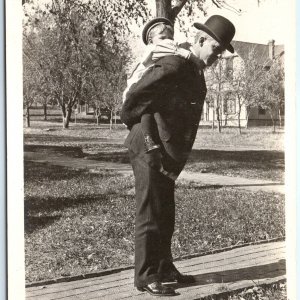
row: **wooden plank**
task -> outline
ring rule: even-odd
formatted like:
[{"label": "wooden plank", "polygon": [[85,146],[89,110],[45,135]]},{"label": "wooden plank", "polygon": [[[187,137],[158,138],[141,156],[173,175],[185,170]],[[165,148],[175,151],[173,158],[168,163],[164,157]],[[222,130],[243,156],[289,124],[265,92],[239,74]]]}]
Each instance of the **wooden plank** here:
[{"label": "wooden plank", "polygon": [[[135,293],[132,286],[132,282],[122,286],[120,282],[119,285],[115,283],[114,285],[102,287],[98,286],[97,288],[93,287],[93,290],[82,290],[77,293],[72,293],[68,292],[68,293],[63,295],[61,294],[54,297],[53,294],[45,297],[39,299],[67,299],[71,297],[71,299],[92,299],[95,297],[99,299],[103,299],[107,297],[111,297],[108,299],[121,299],[121,297],[126,297],[130,295],[135,296]],[[197,284],[204,284],[204,287],[196,287],[196,290],[203,289],[203,288],[207,289],[212,283],[201,282],[198,280]],[[236,278],[241,278],[241,272],[238,270],[234,270],[236,274]],[[189,286],[187,290],[188,290],[190,294],[194,287]],[[219,283],[215,283],[215,287],[219,285]],[[267,275],[268,271],[263,272]],[[253,280],[251,280],[251,281],[253,285]],[[180,290],[181,288],[177,289]],[[221,277],[224,278],[224,276]]]},{"label": "wooden plank", "polygon": [[[133,269],[129,269],[131,270],[122,271],[103,276],[94,277],[78,280],[75,282],[79,282],[83,285],[90,283],[98,284],[100,281],[107,282],[115,280],[120,280],[126,278],[132,278],[133,276]],[[65,288],[72,287],[74,286],[74,281],[66,281],[68,282],[55,283],[43,286],[48,288],[46,289],[57,289],[58,285]],[[26,290],[31,291],[37,291],[41,289],[41,286],[34,286],[36,287],[32,287],[26,288]]]},{"label": "wooden plank", "polygon": [[[200,256],[189,259],[187,259],[180,261],[176,261],[175,264],[178,268],[182,269],[182,268],[186,269],[187,266],[198,264],[199,261],[207,264],[208,267],[209,262],[225,261],[223,260],[229,261],[233,257],[241,257],[249,255],[253,253],[257,253],[259,251],[265,253],[265,251],[276,251],[280,256],[285,250],[285,242],[277,242],[273,243],[268,243],[257,245],[251,245],[243,248],[239,248],[233,249],[229,251],[213,254],[209,254],[204,256]],[[124,277],[133,276],[129,275],[133,272],[132,270],[126,271],[122,271],[105,276],[105,278],[113,278],[116,276],[120,279]],[[82,283],[86,282],[102,280],[103,277],[91,277],[93,278],[82,279],[80,280]],[[74,282],[71,281],[67,282],[58,283],[62,286],[72,286]],[[39,290],[41,289],[40,285],[35,287],[30,287],[26,289],[29,291]],[[55,286],[55,284],[51,284],[47,285],[47,289]]]},{"label": "wooden plank", "polygon": [[[210,254],[206,255],[205,256],[208,261],[211,256],[213,261],[217,261],[219,259],[223,259],[224,255],[226,256],[226,259],[230,259],[232,257],[237,257],[244,256],[248,255],[252,253],[261,252],[271,251],[274,250],[280,252],[285,251],[285,242],[277,242],[273,244],[270,243],[258,245],[253,245],[242,248],[238,248],[227,251],[214,254]],[[197,259],[202,256],[200,256],[193,258],[189,259],[188,265],[190,263],[192,264],[195,258],[197,261]],[[186,260],[182,260],[177,262],[179,266],[182,264],[186,265]]]},{"label": "wooden plank", "polygon": [[84,282],[80,281],[76,281],[68,284],[69,285],[55,284],[50,286],[46,286],[46,288],[37,290],[29,291],[27,295],[29,299],[34,297],[39,296],[50,294],[66,294],[74,292],[76,290],[83,289],[88,292],[89,288],[93,290],[95,286],[99,287],[103,287],[105,289],[116,286],[122,286],[130,284],[133,285],[133,271],[132,271],[126,275],[116,276],[108,275],[110,276],[104,276],[95,280],[84,280]]},{"label": "wooden plank", "polygon": [[273,259],[277,257],[280,258],[285,257],[285,249],[284,248],[280,249],[272,249],[267,252],[264,251],[260,252],[252,252],[247,255],[226,256],[224,255],[210,255],[210,257],[202,258],[200,257],[196,259],[195,258],[190,260],[185,263],[182,261],[179,263],[175,263],[178,268],[183,272],[189,272],[194,270],[194,269],[198,270],[205,269],[213,267],[225,267],[237,262],[242,264],[244,262],[248,263],[249,260],[255,260],[254,264],[255,263],[259,263],[260,260],[264,263],[269,260]]},{"label": "wooden plank", "polygon": [[[195,275],[197,281],[195,285],[184,286],[173,283],[172,284],[177,291],[184,296],[179,295],[175,299],[198,299],[200,295],[205,295],[208,293],[215,293],[222,288],[230,288],[251,283],[253,286],[253,281],[275,280],[285,274],[285,251],[284,242],[276,242],[276,243],[260,245],[254,245],[243,248],[234,249],[227,252],[208,255],[177,262],[175,264],[183,272]],[[153,297],[138,291],[133,287],[133,270],[126,270],[118,273],[75,281],[52,284],[44,287],[34,287],[26,289],[26,299],[35,300],[49,300],[72,299],[86,300],[99,299],[107,299],[111,300],[118,299],[153,299]]]},{"label": "wooden plank", "polygon": [[[118,288],[116,287],[112,289],[103,290],[95,288],[93,291],[83,291],[80,293],[74,293],[61,297],[42,297],[36,299],[45,299],[49,300],[60,299],[81,299],[79,300],[106,299],[114,300],[123,299],[154,299],[146,293],[142,293],[134,289],[132,285]],[[187,288],[178,288],[177,291],[183,296],[179,298],[177,296],[176,299],[196,299],[200,296],[202,297],[206,295],[215,294],[222,291],[227,290],[231,290],[231,291],[235,289],[253,285],[253,279],[249,280],[242,280],[237,282],[229,283],[218,283],[202,285],[186,287]],[[256,284],[261,284],[265,282],[268,278],[264,279],[256,280]],[[270,281],[278,280],[278,278],[274,278]]]},{"label": "wooden plank", "polygon": [[[132,286],[134,280],[128,276],[127,279],[120,280],[116,277],[111,276],[110,280],[87,282],[87,284],[82,285],[80,280],[74,288],[74,282],[72,287],[62,289],[61,285],[59,290],[55,289],[49,290],[41,289],[38,291],[32,292],[27,293],[28,298],[33,298],[39,296],[48,297],[45,299],[61,299],[61,297],[81,294],[82,293],[87,293],[95,291],[95,287],[95,286],[99,287],[96,290],[99,293],[104,296],[101,291],[106,291],[110,289],[118,289],[122,288],[123,293],[124,291],[123,286],[126,291],[126,286]],[[201,273],[205,272],[206,274],[210,272],[223,272],[227,269],[223,267],[219,268],[207,268],[199,272],[197,269],[193,272],[196,277],[198,276],[198,282],[202,281],[201,280]],[[212,273],[204,283],[202,279],[203,284],[211,283],[211,281],[217,282],[218,278],[223,278],[227,275],[225,274],[217,276],[215,274],[212,279]],[[251,263],[249,265],[249,259],[245,264],[245,266],[253,266],[257,265],[254,260],[250,260]],[[230,269],[237,267],[241,268],[243,265],[236,263],[231,265]],[[240,272],[238,269],[236,272],[236,277],[240,276]],[[278,262],[278,257],[272,261],[274,262]]]},{"label": "wooden plank", "polygon": [[202,270],[213,269],[217,270],[224,269],[231,269],[233,265],[247,266],[260,264],[264,264],[271,261],[280,259],[281,258],[286,256],[283,252],[282,255],[281,255],[277,253],[267,253],[269,254],[260,255],[262,254],[258,255],[253,254],[247,258],[248,257],[243,257],[243,259],[239,258],[239,259],[232,258],[227,260],[227,259],[221,260],[223,261],[218,260],[217,262],[209,261],[211,262],[200,261],[196,262],[192,265],[188,266],[183,266],[179,269],[183,272],[204,271]]}]

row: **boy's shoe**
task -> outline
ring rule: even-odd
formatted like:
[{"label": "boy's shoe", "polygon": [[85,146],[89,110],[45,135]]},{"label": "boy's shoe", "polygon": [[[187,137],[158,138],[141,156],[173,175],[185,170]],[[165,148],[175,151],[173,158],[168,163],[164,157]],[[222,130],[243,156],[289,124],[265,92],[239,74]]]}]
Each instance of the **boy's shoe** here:
[{"label": "boy's shoe", "polygon": [[147,153],[157,150],[160,148],[160,145],[156,144],[153,140],[150,135],[145,135],[144,141],[146,152]]}]

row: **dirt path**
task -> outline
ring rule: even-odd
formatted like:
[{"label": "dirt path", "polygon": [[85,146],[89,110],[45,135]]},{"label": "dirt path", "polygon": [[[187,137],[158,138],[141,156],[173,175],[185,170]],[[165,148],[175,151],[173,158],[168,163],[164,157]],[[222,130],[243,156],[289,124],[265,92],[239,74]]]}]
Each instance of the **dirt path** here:
[{"label": "dirt path", "polygon": [[[250,179],[239,177],[224,176],[211,173],[200,173],[183,171],[180,175],[178,180],[184,180],[196,182],[205,185],[210,185],[216,187],[220,187],[225,186],[243,189],[253,191],[261,190],[267,192],[274,192],[284,194],[285,192],[285,187],[283,182],[277,182],[254,179]],[[104,169],[117,171],[127,175],[133,174],[130,164],[115,163],[111,162],[93,160],[77,157],[71,157],[58,153],[45,153],[24,151],[24,160],[62,166],[74,169],[87,169],[91,172],[97,172]]]}]

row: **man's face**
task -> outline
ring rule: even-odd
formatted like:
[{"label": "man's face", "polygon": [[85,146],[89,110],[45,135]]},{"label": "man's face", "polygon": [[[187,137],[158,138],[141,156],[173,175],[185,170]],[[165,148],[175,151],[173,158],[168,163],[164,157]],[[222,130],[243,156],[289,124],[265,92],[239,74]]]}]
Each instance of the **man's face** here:
[{"label": "man's face", "polygon": [[216,40],[210,39],[204,39],[204,41],[199,43],[197,52],[199,59],[200,59],[204,62],[206,66],[211,66],[218,58],[221,53],[225,50]]}]

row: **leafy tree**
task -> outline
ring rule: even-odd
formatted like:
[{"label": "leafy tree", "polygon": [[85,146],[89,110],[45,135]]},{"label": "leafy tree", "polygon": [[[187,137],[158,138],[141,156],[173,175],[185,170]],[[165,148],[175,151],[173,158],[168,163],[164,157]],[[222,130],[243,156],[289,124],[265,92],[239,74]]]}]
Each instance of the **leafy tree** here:
[{"label": "leafy tree", "polygon": [[23,53],[23,106],[25,110],[26,122],[26,126],[30,128],[30,109],[34,103],[37,103],[41,94],[42,94],[44,83],[43,79],[43,75],[38,65],[36,65],[34,60],[30,59],[32,58],[26,54],[29,47],[26,38],[23,43],[24,50]]},{"label": "leafy tree", "polygon": [[208,92],[207,99],[210,99],[210,105],[213,109],[213,122],[212,127],[214,130],[214,126],[215,116],[216,116],[218,128],[218,131],[221,132],[222,124],[222,103],[225,95],[228,91],[228,76],[226,63],[226,59],[221,59],[215,62],[206,72],[207,88]]},{"label": "leafy tree", "polygon": [[114,53],[123,37],[125,32],[129,30],[130,20],[145,19],[146,13],[144,0],[137,3],[133,1],[107,0],[103,1],[54,0],[42,6],[32,1],[29,11],[25,11],[25,18],[24,35],[31,47],[27,53],[39,68],[50,93],[60,106],[62,111],[64,128],[68,128],[73,107],[83,99],[87,87],[94,86],[89,81],[91,72],[99,72],[99,67],[105,68],[106,59],[112,56],[108,53]]},{"label": "leafy tree", "polygon": [[235,68],[232,79],[230,83],[230,89],[232,94],[236,96],[238,108],[237,112],[239,133],[241,133],[241,113],[243,106],[246,110],[246,127],[248,127],[249,114],[252,108],[260,105],[261,99],[261,84],[266,72],[267,61],[262,63],[257,61],[258,54],[256,49],[254,46],[249,52],[247,56],[242,59],[239,66]]},{"label": "leafy tree", "polygon": [[279,60],[275,59],[272,63],[269,70],[265,74],[262,81],[261,86],[261,96],[262,94],[260,105],[263,108],[267,109],[271,117],[273,125],[273,132],[277,131],[276,130],[276,119],[281,116],[281,111],[284,106],[284,69]]},{"label": "leafy tree", "polygon": [[[27,56],[35,62],[35,66],[41,73],[47,95],[41,99],[55,99],[61,108],[64,128],[68,128],[72,111],[77,103],[91,101],[101,108],[98,102],[102,99],[111,100],[116,97],[107,97],[104,93],[110,93],[103,88],[108,86],[105,82],[108,70],[104,70],[106,61],[113,56],[109,53],[116,53],[114,49],[121,49],[118,45],[130,31],[131,24],[136,23],[140,24],[145,21],[149,13],[146,0],[135,1],[131,0],[51,0],[40,2],[36,0],[22,1],[24,12],[24,37],[28,43]],[[234,9],[224,0],[201,0],[193,1],[181,0],[175,1],[173,5],[171,0],[156,0],[156,15],[168,17],[174,21],[180,12],[185,16],[192,17],[195,12],[200,10],[205,13],[204,4],[210,2],[222,9]],[[121,80],[116,79],[112,82],[123,82],[123,70],[120,75]],[[39,82],[31,88],[38,90]],[[95,73],[102,73],[100,76]],[[85,97],[89,93],[89,98]]]},{"label": "leafy tree", "polygon": [[122,94],[126,86],[126,69],[127,65],[131,59],[130,49],[129,49],[127,44],[120,42],[117,47],[107,54],[107,61],[101,71],[92,73],[90,82],[93,86],[86,91],[86,102],[87,102],[94,107],[96,119],[100,116],[101,110],[110,111],[110,126],[112,129],[112,119],[116,120],[117,115],[121,108],[122,104]]}]

